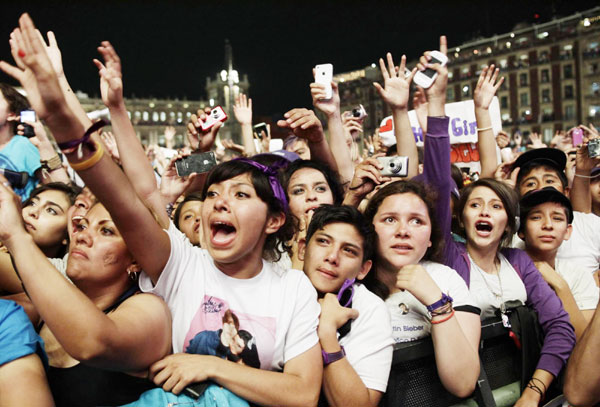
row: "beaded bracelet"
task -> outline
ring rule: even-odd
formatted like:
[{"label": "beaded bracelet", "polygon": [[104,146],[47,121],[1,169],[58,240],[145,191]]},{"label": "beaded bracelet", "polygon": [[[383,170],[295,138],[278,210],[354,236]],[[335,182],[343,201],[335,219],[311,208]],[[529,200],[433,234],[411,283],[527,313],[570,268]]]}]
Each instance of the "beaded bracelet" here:
[{"label": "beaded bracelet", "polygon": [[434,317],[451,313],[453,309],[452,304],[453,303],[449,302],[429,312],[432,318]]}]

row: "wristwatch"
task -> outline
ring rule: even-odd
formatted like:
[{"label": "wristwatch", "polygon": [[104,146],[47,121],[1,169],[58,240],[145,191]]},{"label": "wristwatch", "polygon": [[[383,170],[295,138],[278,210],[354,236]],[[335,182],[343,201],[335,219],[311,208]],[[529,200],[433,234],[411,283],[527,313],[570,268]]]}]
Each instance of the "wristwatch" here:
[{"label": "wristwatch", "polygon": [[332,363],[345,357],[346,354],[343,346],[340,346],[341,350],[337,352],[329,353],[328,353],[323,350],[322,349],[323,365],[326,366]]},{"label": "wristwatch", "polygon": [[442,293],[442,295],[441,299],[434,303],[427,306],[427,309],[430,313],[439,308],[445,305],[445,304],[453,302],[453,299],[448,295],[444,293]]}]

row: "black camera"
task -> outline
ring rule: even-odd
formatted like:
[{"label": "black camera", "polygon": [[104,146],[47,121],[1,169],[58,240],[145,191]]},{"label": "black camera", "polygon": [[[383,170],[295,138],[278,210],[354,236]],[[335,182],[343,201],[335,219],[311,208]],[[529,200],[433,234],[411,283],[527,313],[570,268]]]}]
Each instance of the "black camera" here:
[{"label": "black camera", "polygon": [[27,183],[29,176],[27,172],[18,172],[6,169],[0,168],[0,174],[4,176],[11,185],[12,189],[19,189],[24,188]]}]

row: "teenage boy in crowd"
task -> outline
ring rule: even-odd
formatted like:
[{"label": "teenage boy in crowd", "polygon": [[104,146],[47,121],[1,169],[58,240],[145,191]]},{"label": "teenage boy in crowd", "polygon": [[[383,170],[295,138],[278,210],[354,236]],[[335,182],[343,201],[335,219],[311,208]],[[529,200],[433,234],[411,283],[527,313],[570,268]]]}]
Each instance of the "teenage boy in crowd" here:
[{"label": "teenage boy in crowd", "polygon": [[[569,198],[570,191],[565,173],[566,155],[562,150],[551,148],[539,148],[524,153],[516,160],[512,167],[514,172],[518,168],[515,188],[521,197],[529,192],[546,187],[552,187]],[[578,264],[596,278],[600,262],[600,218],[591,213],[585,213],[574,210],[573,215],[572,233],[569,240],[563,242],[558,250],[557,257]],[[515,242],[515,247],[524,248],[523,242]]]},{"label": "teenage boy in crowd", "polygon": [[353,207],[323,205],[315,211],[307,231],[306,240],[299,243],[299,256],[304,262],[304,271],[320,295],[321,311],[318,332],[324,360],[323,391],[329,405],[348,405],[377,406],[386,389],[393,355],[393,343],[390,317],[384,302],[360,283],[371,269],[376,240],[373,226]]},{"label": "teenage boy in crowd", "polygon": [[599,291],[591,274],[584,271],[576,264],[564,259],[557,258],[557,253],[561,245],[571,237],[572,231],[573,212],[571,204],[568,198],[553,187],[546,187],[539,190],[529,192],[522,199],[520,203],[520,215],[521,223],[519,233],[519,237],[525,241],[525,250],[533,260],[546,281],[559,297],[568,313],[578,339],[580,338],[592,317],[599,300]]}]

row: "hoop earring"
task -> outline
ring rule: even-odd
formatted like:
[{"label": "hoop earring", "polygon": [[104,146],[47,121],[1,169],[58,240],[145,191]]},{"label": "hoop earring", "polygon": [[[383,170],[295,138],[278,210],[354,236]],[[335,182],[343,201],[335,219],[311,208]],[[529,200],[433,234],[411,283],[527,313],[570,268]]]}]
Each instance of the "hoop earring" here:
[{"label": "hoop earring", "polygon": [[136,281],[138,277],[138,276],[137,272],[132,271],[128,269],[127,272],[127,273],[129,277],[132,281]]}]

